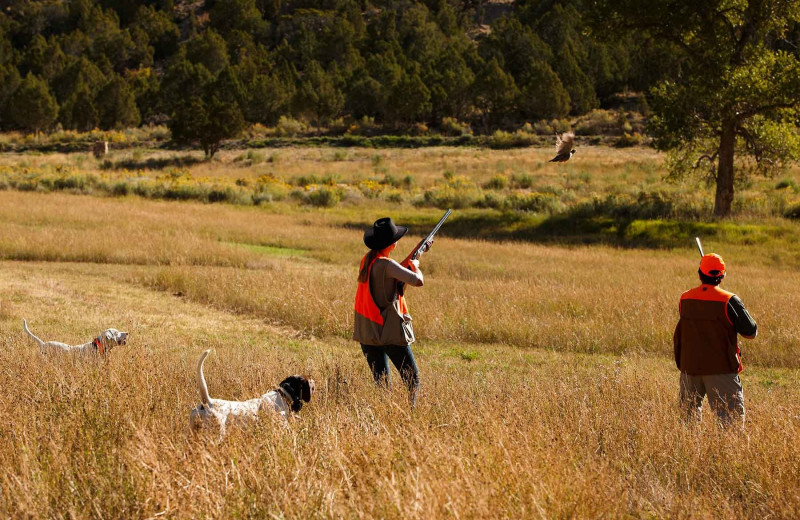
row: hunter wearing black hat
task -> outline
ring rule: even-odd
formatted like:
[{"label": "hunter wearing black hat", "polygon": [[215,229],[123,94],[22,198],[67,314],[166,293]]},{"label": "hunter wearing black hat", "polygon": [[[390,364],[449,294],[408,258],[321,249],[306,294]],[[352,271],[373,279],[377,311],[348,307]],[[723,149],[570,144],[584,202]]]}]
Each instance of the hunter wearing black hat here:
[{"label": "hunter wearing black hat", "polygon": [[410,258],[398,263],[389,257],[399,239],[405,235],[408,229],[394,224],[391,218],[380,218],[364,234],[363,241],[370,250],[361,261],[355,305],[354,339],[360,343],[374,379],[379,384],[388,384],[390,380],[389,359],[394,364],[409,389],[412,405],[416,400],[416,394],[419,384],[418,369],[410,346],[415,340],[409,312],[398,284],[418,287],[423,285],[423,276],[419,268],[419,262]]}]

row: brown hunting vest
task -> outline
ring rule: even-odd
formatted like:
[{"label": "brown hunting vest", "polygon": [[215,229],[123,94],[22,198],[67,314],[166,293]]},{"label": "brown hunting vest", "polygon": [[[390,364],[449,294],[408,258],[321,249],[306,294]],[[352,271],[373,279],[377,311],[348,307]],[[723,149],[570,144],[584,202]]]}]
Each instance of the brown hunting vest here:
[{"label": "brown hunting vest", "polygon": [[680,318],[674,334],[674,349],[676,364],[680,370],[691,375],[706,375],[736,373],[741,372],[742,366],[740,361],[736,330],[727,313],[728,302],[734,294],[708,284],[704,284],[682,294],[680,302]]},{"label": "brown hunting vest", "polygon": [[[385,271],[390,260],[386,257],[375,257],[369,268],[366,282],[359,282],[354,306],[355,314],[353,339],[364,345],[382,346],[393,345],[403,346],[413,343],[415,339],[410,317],[404,296],[398,294],[396,280],[389,294],[385,291],[383,283],[375,284],[369,283],[374,279],[382,282],[385,277]],[[366,258],[362,259],[362,265]]]}]

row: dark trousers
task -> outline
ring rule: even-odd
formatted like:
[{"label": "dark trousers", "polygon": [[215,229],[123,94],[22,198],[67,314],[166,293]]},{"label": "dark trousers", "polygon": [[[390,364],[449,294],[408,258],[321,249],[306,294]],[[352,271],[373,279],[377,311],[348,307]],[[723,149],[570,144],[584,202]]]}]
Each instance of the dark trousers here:
[{"label": "dark trousers", "polygon": [[397,369],[409,390],[412,405],[416,403],[416,397],[419,386],[419,372],[410,345],[400,346],[373,346],[361,344],[361,347],[372,373],[375,382],[380,385],[389,385],[391,380],[390,371],[388,361],[392,362]]}]

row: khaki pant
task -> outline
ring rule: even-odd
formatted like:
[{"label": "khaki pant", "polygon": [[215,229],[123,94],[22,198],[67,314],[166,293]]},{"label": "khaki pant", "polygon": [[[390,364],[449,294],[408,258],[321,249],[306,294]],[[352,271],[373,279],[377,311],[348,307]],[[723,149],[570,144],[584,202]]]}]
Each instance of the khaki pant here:
[{"label": "khaki pant", "polygon": [[701,419],[703,397],[707,395],[710,406],[723,424],[731,424],[735,420],[743,425],[745,416],[745,409],[742,384],[738,374],[690,375],[681,371],[680,378],[680,397],[681,405],[686,412],[688,419]]}]

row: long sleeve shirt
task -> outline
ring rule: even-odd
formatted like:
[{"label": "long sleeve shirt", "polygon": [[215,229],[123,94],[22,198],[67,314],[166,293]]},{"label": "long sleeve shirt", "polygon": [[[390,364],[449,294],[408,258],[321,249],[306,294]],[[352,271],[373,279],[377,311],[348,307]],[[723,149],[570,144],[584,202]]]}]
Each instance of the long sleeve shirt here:
[{"label": "long sleeve shirt", "polygon": [[747,338],[754,338],[757,334],[757,325],[738,296],[734,295],[728,300],[727,309],[728,316],[732,322],[737,333]]},{"label": "long sleeve shirt", "polygon": [[377,291],[382,289],[387,300],[391,301],[396,290],[396,286],[398,282],[402,282],[408,285],[417,287],[423,285],[424,281],[423,274],[419,271],[413,271],[402,266],[397,262],[391,259],[386,259],[387,263],[382,280],[378,279],[379,274],[377,270],[371,271],[370,288],[373,293],[373,298],[379,301],[375,296]]}]

